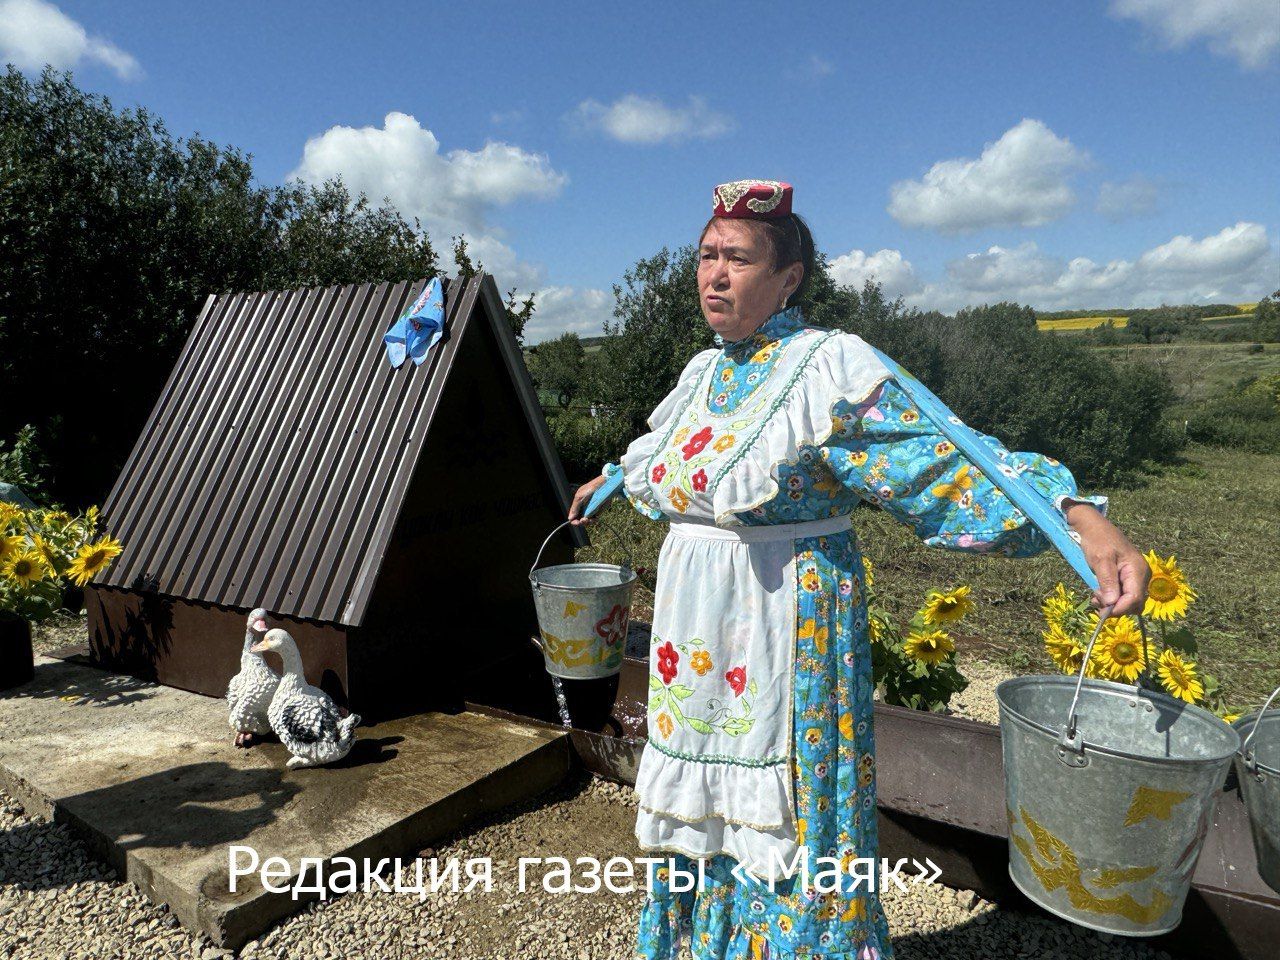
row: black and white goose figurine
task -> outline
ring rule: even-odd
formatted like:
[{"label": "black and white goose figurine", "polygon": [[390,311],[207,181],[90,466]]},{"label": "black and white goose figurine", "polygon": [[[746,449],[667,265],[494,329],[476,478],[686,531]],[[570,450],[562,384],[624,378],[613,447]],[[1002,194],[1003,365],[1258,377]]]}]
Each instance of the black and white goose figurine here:
[{"label": "black and white goose figurine", "polygon": [[257,738],[271,733],[268,711],[281,677],[268,665],[260,654],[252,651],[252,645],[268,632],[267,611],[258,607],[249,613],[239,671],[230,681],[226,695],[229,707],[229,723],[235,734],[235,747],[251,747],[257,742]]},{"label": "black and white goose figurine", "polygon": [[271,630],[251,648],[256,653],[271,651],[277,652],[283,661],[284,672],[271,703],[268,713],[271,728],[291,755],[286,765],[290,768],[317,766],[335,762],[348,754],[356,738],[355,729],[361,718],[355,712],[343,718],[329,694],[305,682],[301,657],[294,640],[286,630],[276,628]]}]

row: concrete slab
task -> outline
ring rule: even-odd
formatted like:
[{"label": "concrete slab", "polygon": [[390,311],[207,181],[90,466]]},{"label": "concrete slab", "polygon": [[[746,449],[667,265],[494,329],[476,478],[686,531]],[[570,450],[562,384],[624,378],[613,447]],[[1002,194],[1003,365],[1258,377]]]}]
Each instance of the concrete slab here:
[{"label": "concrete slab", "polygon": [[239,878],[236,894],[229,890],[229,846],[251,845],[263,859],[279,855],[296,868],[304,857],[409,857],[477,816],[554,786],[571,770],[571,749],[566,733],[472,712],[425,714],[360,728],[360,739],[344,762],[327,768],[286,770],[284,747],[272,742],[245,751],[234,748],[223,701],[108,673],[80,663],[39,657],[33,682],[0,694],[0,784],[25,803],[76,830],[95,852],[157,902],[166,902],[181,922],[225,947],[236,948],[307,902],[264,890],[256,876]]}]

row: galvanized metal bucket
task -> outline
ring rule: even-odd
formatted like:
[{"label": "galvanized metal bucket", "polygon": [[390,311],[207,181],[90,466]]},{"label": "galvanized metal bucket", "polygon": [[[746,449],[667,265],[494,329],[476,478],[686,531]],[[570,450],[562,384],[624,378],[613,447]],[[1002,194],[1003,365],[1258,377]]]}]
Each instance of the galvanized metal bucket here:
[{"label": "galvanized metal bucket", "polygon": [[1023,676],[997,685],[1010,842],[1009,874],[1020,890],[1044,909],[1081,926],[1118,935],[1151,937],[1177,928],[1198,858],[1229,768],[1240,742],[1238,733],[1214,714],[1154,690],[1084,677],[1093,646],[1106,618],[1105,611],[1089,642],[1078,678]]},{"label": "galvanized metal bucket", "polygon": [[1260,876],[1273,889],[1280,893],[1280,710],[1267,710],[1280,692],[1277,687],[1258,713],[1238,718],[1231,724],[1244,739],[1235,760],[1236,771],[1250,822]]},{"label": "galvanized metal bucket", "polygon": [[601,563],[572,563],[537,569],[546,545],[569,521],[556,528],[545,540],[529,573],[538,620],[545,665],[551,675],[566,679],[590,679],[610,676],[621,671],[636,575],[628,559],[626,566]]}]

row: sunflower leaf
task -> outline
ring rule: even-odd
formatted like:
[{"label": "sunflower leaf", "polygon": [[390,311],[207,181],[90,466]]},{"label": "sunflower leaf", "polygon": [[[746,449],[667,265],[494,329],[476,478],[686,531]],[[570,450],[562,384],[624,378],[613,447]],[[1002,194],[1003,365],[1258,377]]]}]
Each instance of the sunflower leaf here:
[{"label": "sunflower leaf", "polygon": [[1183,626],[1166,632],[1163,638],[1167,645],[1194,658],[1198,653],[1198,646],[1191,632]]}]

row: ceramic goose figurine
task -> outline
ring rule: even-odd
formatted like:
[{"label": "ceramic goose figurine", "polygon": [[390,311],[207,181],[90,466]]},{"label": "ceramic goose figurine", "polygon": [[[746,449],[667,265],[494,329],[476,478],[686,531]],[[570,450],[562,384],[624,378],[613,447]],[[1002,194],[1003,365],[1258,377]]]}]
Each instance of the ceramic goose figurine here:
[{"label": "ceramic goose figurine", "polygon": [[259,608],[249,613],[239,671],[230,681],[226,695],[229,707],[229,723],[235,734],[235,747],[251,747],[258,741],[258,737],[271,733],[268,711],[281,677],[268,665],[260,654],[252,652],[251,647],[268,632],[267,611]]},{"label": "ceramic goose figurine", "polygon": [[317,766],[340,760],[348,754],[356,738],[354,732],[361,719],[355,712],[343,718],[329,694],[305,682],[301,657],[294,640],[286,630],[276,628],[271,630],[251,648],[256,653],[273,651],[279,654],[283,662],[284,672],[271,703],[268,713],[271,728],[292,756],[286,764],[290,768]]}]

